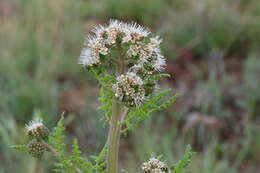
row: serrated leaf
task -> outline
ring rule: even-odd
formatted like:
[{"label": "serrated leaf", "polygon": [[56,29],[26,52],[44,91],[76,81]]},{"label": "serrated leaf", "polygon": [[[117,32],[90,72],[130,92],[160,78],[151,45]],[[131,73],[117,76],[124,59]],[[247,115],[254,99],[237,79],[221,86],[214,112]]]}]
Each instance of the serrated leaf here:
[{"label": "serrated leaf", "polygon": [[158,81],[159,79],[164,78],[171,77],[169,76],[171,75],[162,73],[160,74],[155,74],[147,77],[144,82],[146,85],[146,83],[150,83]]},{"label": "serrated leaf", "polygon": [[186,170],[185,170],[190,162],[192,157],[194,156],[195,152],[192,152],[191,146],[189,144],[186,148],[183,158],[170,168],[173,170],[170,172],[175,173],[186,173]]},{"label": "serrated leaf", "polygon": [[168,99],[163,99],[171,93],[171,91],[172,90],[168,89],[159,92],[148,100],[142,105],[140,107],[132,108],[131,107],[130,111],[126,117],[126,118],[122,124],[127,127],[125,128],[123,132],[125,132],[129,130],[133,130],[138,124],[140,122],[152,114],[153,112],[158,111],[165,108],[171,104],[176,100],[176,95],[174,96],[169,97]]}]

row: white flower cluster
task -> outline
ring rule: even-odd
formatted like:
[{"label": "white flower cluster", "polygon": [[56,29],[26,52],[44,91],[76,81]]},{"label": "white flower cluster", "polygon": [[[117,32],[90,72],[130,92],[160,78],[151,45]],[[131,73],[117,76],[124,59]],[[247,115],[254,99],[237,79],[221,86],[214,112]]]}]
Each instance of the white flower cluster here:
[{"label": "white flower cluster", "polygon": [[165,66],[165,59],[161,54],[160,47],[161,39],[158,37],[150,37],[150,31],[147,29],[135,23],[128,24],[120,22],[116,20],[111,20],[108,26],[99,26],[93,30],[94,36],[90,37],[86,40],[85,47],[82,51],[80,57],[79,64],[86,66],[90,66],[99,64],[102,60],[102,56],[106,56],[111,57],[111,48],[114,46],[126,47],[125,51],[127,56],[123,58],[137,61],[133,63],[136,65],[138,64],[145,68],[149,71],[162,71]]},{"label": "white flower cluster", "polygon": [[141,78],[134,73],[133,72],[129,72],[124,75],[123,74],[117,77],[117,81],[116,84],[113,85],[113,88],[116,98],[130,106],[140,106],[145,100],[145,91],[143,87],[143,82]]},{"label": "white flower cluster", "polygon": [[87,38],[84,49],[82,50],[79,62],[81,65],[90,67],[90,66],[102,64],[102,65],[110,65],[110,63],[114,63],[118,65],[124,66],[119,77],[116,78],[116,82],[112,88],[116,98],[128,106],[132,106],[136,107],[142,105],[148,95],[154,91],[156,84],[154,83],[144,84],[143,80],[155,71],[161,71],[164,69],[166,62],[160,50],[161,39],[157,36],[151,38],[149,30],[135,23],[128,24],[115,20],[111,20],[107,26],[98,26],[93,31],[93,35]]},{"label": "white flower cluster", "polygon": [[43,139],[48,137],[49,133],[49,131],[47,127],[45,126],[44,125],[41,118],[36,118],[36,119],[29,122],[29,124],[26,124],[27,133],[29,137],[34,138],[43,138]]},{"label": "white flower cluster", "polygon": [[38,128],[43,126],[43,123],[41,118],[36,118],[36,119],[31,121],[27,124],[25,126],[28,132],[29,131],[30,131]]},{"label": "white flower cluster", "polygon": [[138,57],[138,60],[137,64],[140,65],[149,71],[155,71],[153,70],[160,71],[164,70],[165,64],[165,60],[162,54],[161,55],[160,47],[161,39],[157,36],[155,37],[150,38],[148,43],[140,41],[135,43],[135,44],[130,45],[130,47],[127,51],[127,52],[128,57]]},{"label": "white flower cluster", "polygon": [[148,162],[144,162],[141,168],[145,173],[168,173],[169,171],[169,170],[166,164],[163,162],[153,157],[151,158],[150,158]]}]

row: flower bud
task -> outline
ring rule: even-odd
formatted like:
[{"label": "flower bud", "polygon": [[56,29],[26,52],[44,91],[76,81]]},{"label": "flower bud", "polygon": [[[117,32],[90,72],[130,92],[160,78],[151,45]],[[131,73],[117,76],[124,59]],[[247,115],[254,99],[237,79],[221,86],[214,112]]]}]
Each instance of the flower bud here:
[{"label": "flower bud", "polygon": [[141,78],[134,73],[133,72],[129,72],[124,75],[119,75],[121,76],[117,77],[117,83],[113,85],[113,88],[115,95],[116,98],[121,101],[126,105],[132,107],[136,107],[142,105],[145,100],[145,90],[143,87],[143,82]]},{"label": "flower bud", "polygon": [[142,168],[142,170],[146,173],[169,173],[169,169],[165,163],[161,161],[156,158],[152,157],[153,158],[150,158],[148,162],[144,162],[141,168]]},{"label": "flower bud", "polygon": [[46,139],[48,137],[49,133],[49,131],[47,127],[43,125],[42,121],[43,120],[39,118],[29,122],[30,123],[26,125],[27,133],[30,138],[41,139]]},{"label": "flower bud", "polygon": [[36,158],[40,158],[44,153],[46,150],[46,148],[42,143],[35,140],[31,141],[28,145],[28,153],[34,157]]}]

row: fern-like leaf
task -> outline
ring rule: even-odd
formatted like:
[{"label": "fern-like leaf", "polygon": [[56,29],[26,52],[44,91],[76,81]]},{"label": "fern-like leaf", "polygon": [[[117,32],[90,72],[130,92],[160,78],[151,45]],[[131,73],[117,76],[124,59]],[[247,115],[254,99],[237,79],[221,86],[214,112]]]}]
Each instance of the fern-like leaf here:
[{"label": "fern-like leaf", "polygon": [[66,138],[67,137],[63,135],[63,134],[65,130],[65,129],[64,119],[63,114],[58,122],[56,127],[54,127],[54,128],[50,135],[49,142],[49,143],[55,150],[59,155],[59,157],[64,157],[65,146],[64,141]]},{"label": "fern-like leaf", "polygon": [[98,99],[101,104],[100,109],[104,112],[107,119],[111,115],[112,111],[112,102],[114,95],[112,89],[112,83],[114,83],[114,77],[111,75],[106,75],[103,77],[99,77],[99,81],[101,85],[100,91],[100,95],[99,99]]},{"label": "fern-like leaf", "polygon": [[72,154],[69,159],[70,162],[73,166],[73,170],[75,170],[80,169],[81,171],[82,172],[87,173],[91,173],[92,166],[91,162],[86,159],[82,157],[81,156],[81,151],[79,149],[78,143],[76,139],[75,139],[72,146]]},{"label": "fern-like leaf", "polygon": [[106,159],[108,150],[107,145],[105,145],[101,152],[100,152],[98,156],[91,156],[91,157],[93,160],[94,161],[93,170],[94,173],[101,173],[105,172],[106,166]]},{"label": "fern-like leaf", "polygon": [[163,74],[158,74],[152,75],[147,77],[144,82],[145,84],[150,83],[156,82],[157,81],[162,78],[166,78],[171,76],[168,74],[161,73]]},{"label": "fern-like leaf", "polygon": [[27,150],[27,146],[25,145],[13,145],[9,147],[12,149],[13,149],[21,151],[26,151]]},{"label": "fern-like leaf", "polygon": [[189,145],[188,145],[185,151],[183,158],[174,165],[171,168],[171,173],[186,173],[186,168],[190,162],[192,157],[194,156],[195,152],[192,152],[191,146]]},{"label": "fern-like leaf", "polygon": [[126,126],[126,129],[123,131],[125,132],[129,130],[133,130],[138,124],[140,122],[149,116],[154,112],[165,108],[171,104],[176,100],[176,95],[169,97],[171,98],[165,99],[163,99],[171,93],[171,92],[170,88],[169,90],[164,90],[158,93],[145,102],[142,106],[134,108],[131,108],[123,123],[124,126]]}]

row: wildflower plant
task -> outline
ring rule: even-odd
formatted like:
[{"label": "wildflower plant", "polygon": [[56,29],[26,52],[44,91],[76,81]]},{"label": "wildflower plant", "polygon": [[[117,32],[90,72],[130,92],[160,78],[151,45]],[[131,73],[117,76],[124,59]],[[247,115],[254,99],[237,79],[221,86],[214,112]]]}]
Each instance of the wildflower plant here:
[{"label": "wildflower plant", "polygon": [[[166,65],[165,59],[161,52],[160,47],[162,40],[157,36],[153,36],[149,30],[135,23],[125,23],[115,20],[111,20],[107,26],[99,26],[94,29],[92,35],[86,38],[84,47],[79,58],[79,63],[96,77],[100,85],[100,96],[101,108],[104,112],[103,121],[108,124],[109,128],[106,144],[98,156],[92,156],[88,159],[82,157],[76,139],[73,144],[72,154],[68,156],[65,151],[64,141],[64,121],[62,117],[57,126],[49,133],[48,127],[45,127],[41,119],[37,119],[30,122],[26,126],[27,132],[30,142],[26,145],[12,146],[16,149],[25,150],[34,157],[38,158],[42,157],[45,152],[52,152],[58,159],[53,172],[72,173],[76,172],[89,173],[118,173],[118,159],[120,136],[135,128],[139,123],[154,112],[165,108],[174,102],[176,96],[171,96],[171,90],[167,90],[159,91],[158,80],[170,75],[161,73],[164,69]],[[158,157],[152,156],[149,161],[143,163],[140,170],[145,173],[185,173],[185,169],[193,154],[189,146],[186,151],[183,159],[173,166],[169,166]]]}]

